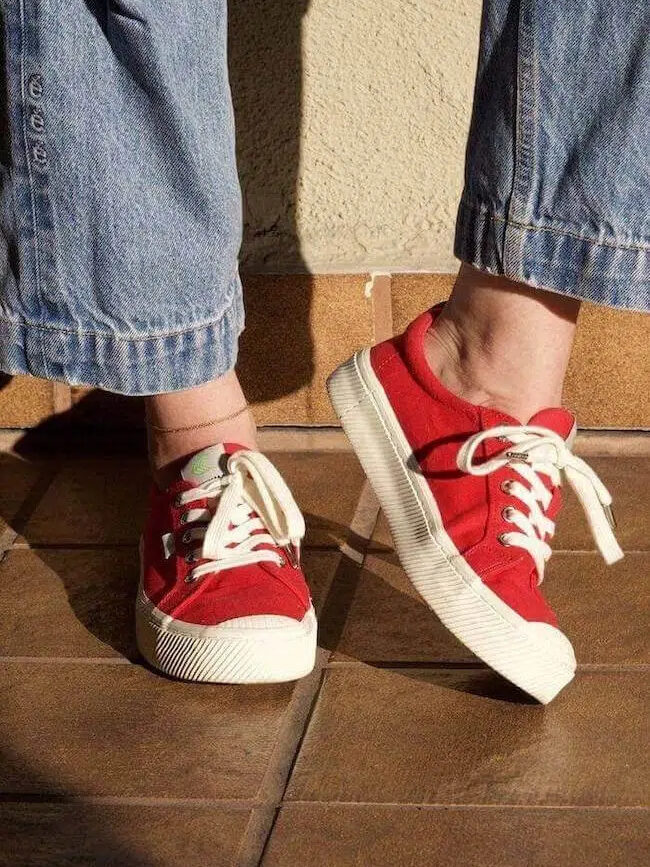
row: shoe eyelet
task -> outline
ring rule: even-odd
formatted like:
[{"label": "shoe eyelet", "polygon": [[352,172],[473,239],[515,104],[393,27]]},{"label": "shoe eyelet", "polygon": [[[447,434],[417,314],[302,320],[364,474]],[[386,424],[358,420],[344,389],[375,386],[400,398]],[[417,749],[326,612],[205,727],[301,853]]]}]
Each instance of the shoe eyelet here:
[{"label": "shoe eyelet", "polygon": [[286,560],[284,557],[280,557],[278,565],[282,568],[282,567],[286,566],[287,561]]},{"label": "shoe eyelet", "polygon": [[193,552],[189,552],[184,558],[186,563],[189,564],[195,563],[197,558]]},{"label": "shoe eyelet", "polygon": [[184,544],[188,544],[192,539],[192,534],[191,530],[187,529],[183,534],[182,537],[182,541]]},{"label": "shoe eyelet", "polygon": [[513,515],[514,511],[513,507],[507,505],[502,511],[502,518],[507,522],[511,522]]},{"label": "shoe eyelet", "polygon": [[499,542],[501,545],[508,547],[510,544],[508,540],[508,534],[506,533],[502,533],[497,537]]},{"label": "shoe eyelet", "polygon": [[196,579],[192,573],[190,573],[186,576],[185,581],[185,583],[190,584],[194,583]]},{"label": "shoe eyelet", "polygon": [[175,508],[179,508],[182,504],[181,499],[181,494],[176,494],[173,499],[173,505]]},{"label": "shoe eyelet", "polygon": [[184,524],[188,522],[188,512],[183,512],[180,516],[180,521],[183,525]]},{"label": "shoe eyelet", "polygon": [[501,483],[500,487],[501,491],[507,494],[509,494],[511,491],[512,480],[505,480]]}]

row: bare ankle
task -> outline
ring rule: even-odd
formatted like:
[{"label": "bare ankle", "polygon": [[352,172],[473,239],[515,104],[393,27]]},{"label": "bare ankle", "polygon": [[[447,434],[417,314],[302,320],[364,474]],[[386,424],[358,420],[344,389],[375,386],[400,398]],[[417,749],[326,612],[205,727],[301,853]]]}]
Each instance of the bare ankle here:
[{"label": "bare ankle", "polygon": [[432,370],[449,390],[473,404],[496,408],[524,422],[541,409],[561,403],[563,382],[571,348],[579,303],[502,278],[496,278],[463,266],[452,295],[425,341],[425,352]]},{"label": "bare ankle", "polygon": [[177,477],[179,470],[190,456],[200,450],[220,442],[231,442],[250,448],[256,448],[256,426],[235,374],[231,373],[217,380],[195,388],[175,393],[151,396],[146,399],[147,429],[150,467],[155,481],[161,487],[166,487]]}]

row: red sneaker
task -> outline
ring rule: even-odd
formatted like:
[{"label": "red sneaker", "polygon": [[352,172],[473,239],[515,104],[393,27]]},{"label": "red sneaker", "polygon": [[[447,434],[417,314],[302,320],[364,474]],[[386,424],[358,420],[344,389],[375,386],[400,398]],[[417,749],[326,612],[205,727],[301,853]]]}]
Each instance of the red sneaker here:
[{"label": "red sneaker", "polygon": [[448,391],[432,373],[424,355],[424,336],[437,314],[436,308],[415,320],[401,337],[361,351],[335,371],[327,383],[332,403],[379,499],[391,529],[397,553],[410,580],[445,625],[478,657],[540,702],[547,703],[573,678],[576,664],[573,649],[538,587],[551,550],[548,544],[561,503],[560,488],[562,470],[582,502],[597,543],[607,563],[613,562],[623,555],[612,532],[611,497],[593,471],[569,450],[576,427],[573,415],[562,408],[541,410],[525,425],[499,411],[470,404]]},{"label": "red sneaker", "polygon": [[148,662],[168,675],[189,680],[229,683],[281,682],[296,679],[312,671],[315,659],[317,626],[309,591],[299,563],[300,543],[305,531],[304,520],[287,486],[269,460],[260,453],[232,445],[216,445],[195,454],[182,471],[180,479],[165,491],[152,487],[149,515],[141,544],[142,559],[141,580],[136,607],[136,632],[139,649]]}]

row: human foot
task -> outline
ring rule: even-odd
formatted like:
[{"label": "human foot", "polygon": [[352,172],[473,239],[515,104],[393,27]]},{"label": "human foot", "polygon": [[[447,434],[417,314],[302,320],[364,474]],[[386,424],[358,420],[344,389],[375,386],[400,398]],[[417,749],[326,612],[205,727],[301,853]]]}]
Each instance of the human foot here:
[{"label": "human foot", "polygon": [[562,471],[580,498],[601,553],[609,564],[623,556],[609,523],[611,498],[593,471],[569,450],[576,425],[572,414],[561,408],[542,409],[524,423],[498,409],[474,405],[450,392],[431,371],[424,349],[426,335],[434,326],[440,307],[417,318],[401,336],[360,352],[333,373],[327,386],[335,409],[377,494],[391,528],[396,549],[409,579],[445,625],[472,651],[502,675],[540,701],[547,704],[574,676],[576,662],[571,644],[558,627],[556,617],[539,590],[561,501],[560,484]]},{"label": "human foot", "polygon": [[259,452],[229,444],[210,446],[196,453],[186,464],[175,481],[164,490],[152,485],[150,509],[141,544],[141,580],[136,606],[136,632],[139,649],[146,660],[165,674],[188,680],[230,683],[282,682],[303,677],[314,667],[316,644],[316,618],[299,560],[300,545],[304,532],[304,520],[289,490],[274,466]]},{"label": "human foot", "polygon": [[580,302],[575,299],[540,290],[484,273],[463,264],[456,281],[451,296],[436,318],[435,328],[428,329],[424,336],[423,347],[429,365],[442,384],[450,391],[475,405],[496,408],[523,422],[542,408],[561,404],[564,380],[573,342]]}]

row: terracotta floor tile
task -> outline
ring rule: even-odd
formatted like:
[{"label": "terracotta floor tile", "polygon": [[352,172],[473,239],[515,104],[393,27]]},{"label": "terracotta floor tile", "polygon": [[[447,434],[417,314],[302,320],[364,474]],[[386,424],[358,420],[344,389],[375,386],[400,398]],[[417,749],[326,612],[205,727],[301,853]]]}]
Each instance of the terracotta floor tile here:
[{"label": "terracotta floor tile", "polygon": [[305,549],[302,556],[302,564],[317,613],[321,611],[331,584],[342,569],[346,559],[341,553],[333,551],[316,551]]},{"label": "terracotta floor tile", "polygon": [[[325,390],[325,381],[332,371],[361,347],[373,342],[373,304],[366,291],[367,275],[310,275],[297,274],[288,276],[244,275],[244,298],[246,309],[246,328],[241,338],[237,370],[258,424],[339,424]],[[278,353],[278,347],[286,350]]]},{"label": "terracotta floor tile", "polygon": [[650,402],[647,385],[650,378],[650,357],[648,350],[650,335],[650,321],[642,312],[624,311],[584,302],[581,308],[573,351],[569,364],[564,391],[564,400],[567,406],[575,410],[581,425],[589,427],[644,429],[650,426]]},{"label": "terracotta floor tile", "polygon": [[599,554],[556,554],[548,564],[543,589],[550,603],[556,611],[562,628],[572,641],[579,664],[589,663],[650,664],[650,632],[648,624],[648,612],[650,608],[650,553],[627,553],[623,560],[608,567]]},{"label": "terracotta floor tile", "polygon": [[139,559],[136,547],[113,549],[59,549],[11,550],[0,566],[0,581],[3,586],[19,587],[21,591],[6,598],[0,623],[0,656],[86,657],[121,656],[136,658],[133,622],[133,605],[139,576]]},{"label": "terracotta floor tile", "polygon": [[347,538],[349,525],[356,507],[365,476],[356,458],[351,452],[291,453],[276,452],[268,454],[289,485],[298,504],[304,513],[308,528],[306,540],[307,545],[336,547]]},{"label": "terracotta floor tile", "polygon": [[[133,605],[139,576],[139,559],[136,547],[121,549],[14,549],[0,565],[0,585],[20,588],[20,592],[6,596],[0,621],[0,656],[83,657],[125,656],[137,660],[133,623]],[[335,552],[304,550],[303,563],[314,601],[317,606],[343,556]]]},{"label": "terracotta floor tile", "polygon": [[[616,535],[623,550],[650,550],[650,458],[593,457],[586,460],[599,476],[612,495],[614,501],[613,506],[617,524]],[[554,549],[595,550],[595,545],[582,506],[566,484],[566,505],[561,514],[553,544]]]},{"label": "terracotta floor tile", "polygon": [[53,412],[53,388],[51,382],[29,376],[18,376],[8,377],[3,374],[0,378],[0,426],[8,428],[24,428],[37,425],[44,420]]},{"label": "terracotta floor tile", "polygon": [[86,387],[73,386],[71,390],[72,411],[70,421],[76,425],[88,425],[118,427],[144,428],[145,422],[144,399],[131,397]]},{"label": "terracotta floor tile", "polygon": [[321,640],[329,650],[336,651],[335,658],[345,657],[367,661],[389,662],[476,661],[475,657],[444,627],[409,582],[394,553],[390,551],[382,554],[372,553],[367,555],[363,569],[337,576],[321,618]]},{"label": "terracotta floor tile", "polygon": [[365,807],[312,804],[283,806],[263,861],[263,867],[284,867],[289,864],[304,867],[394,867],[401,864],[410,867],[533,867],[596,867],[641,867],[647,863],[647,841],[650,830],[649,814],[645,811],[621,810],[606,811],[490,808],[486,809],[407,809],[391,806]]},{"label": "terracotta floor tile", "polygon": [[408,325],[414,318],[433,305],[448,298],[453,286],[456,274],[411,274],[392,274],[392,301],[394,334],[401,334]]},{"label": "terracotta floor tile", "polygon": [[290,684],[246,687],[185,684],[161,677],[135,664],[53,664],[4,661],[0,667],[0,695],[3,703],[0,718],[0,792],[222,799],[255,798],[272,752],[292,689]]},{"label": "terracotta floor tile", "polygon": [[43,473],[43,466],[41,462],[27,461],[5,454],[0,454],[0,533],[13,522],[21,507]]},{"label": "terracotta floor tile", "polygon": [[[593,457],[586,460],[600,477],[614,498],[614,510],[617,522],[616,536],[624,550],[648,550],[650,543],[650,458]],[[565,505],[557,524],[557,530],[553,545],[555,550],[597,550],[582,508],[570,488],[565,484]],[[373,539],[373,546],[383,548],[392,547],[392,539],[383,512],[379,518]]]},{"label": "terracotta floor tile", "polygon": [[205,806],[192,804],[163,807],[32,803],[6,803],[0,805],[0,866],[5,867],[42,867],[49,864],[58,867],[79,867],[83,865],[101,865],[105,867],[204,867],[230,867],[235,863],[238,847],[249,817],[249,810]]},{"label": "terracotta floor tile", "polygon": [[646,673],[582,673],[555,702],[545,708],[527,701],[525,697],[491,672],[476,670],[391,670],[354,666],[329,670],[287,790],[287,800],[300,800],[455,804],[595,805],[638,806],[647,801],[648,758],[645,721],[650,689]]},{"label": "terracotta floor tile", "polygon": [[24,534],[30,544],[138,543],[148,494],[149,479],[145,459],[133,457],[83,458],[66,460],[28,522]]},{"label": "terracotta floor tile", "polygon": [[[393,551],[368,553],[363,570],[337,577],[323,613],[321,635],[325,645],[339,656],[374,662],[462,662],[476,659],[440,622],[412,587]],[[557,613],[562,627],[573,643],[579,663],[633,664],[650,662],[647,613],[650,607],[650,555],[644,552],[629,554],[617,564],[607,567],[599,554],[556,554],[549,563],[543,587],[545,594]]]}]

